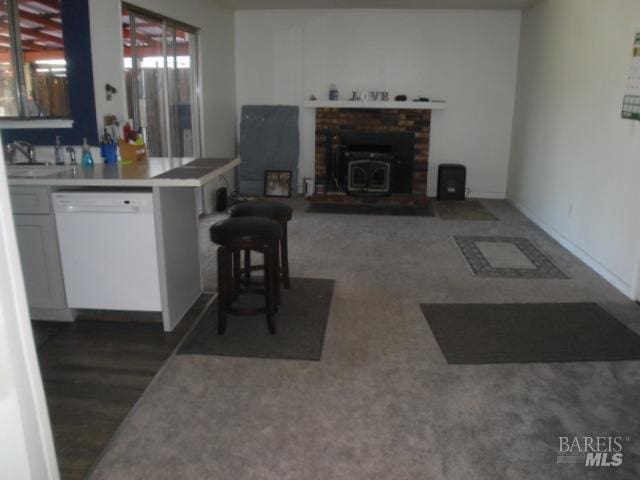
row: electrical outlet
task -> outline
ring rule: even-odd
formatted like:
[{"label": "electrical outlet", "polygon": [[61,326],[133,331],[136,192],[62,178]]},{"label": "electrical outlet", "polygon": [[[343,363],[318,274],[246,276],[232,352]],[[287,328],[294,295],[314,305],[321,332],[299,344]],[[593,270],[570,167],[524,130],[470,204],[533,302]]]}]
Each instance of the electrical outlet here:
[{"label": "electrical outlet", "polygon": [[568,204],[568,209],[567,214],[569,218],[571,218],[573,213],[573,204],[574,203],[570,202]]}]

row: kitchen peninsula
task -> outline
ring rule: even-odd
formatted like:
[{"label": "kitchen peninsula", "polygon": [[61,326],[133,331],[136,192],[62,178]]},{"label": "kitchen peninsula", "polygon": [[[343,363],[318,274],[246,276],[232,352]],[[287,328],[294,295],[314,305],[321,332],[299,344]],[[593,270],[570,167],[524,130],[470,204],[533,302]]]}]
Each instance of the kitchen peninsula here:
[{"label": "kitchen peninsula", "polygon": [[[161,311],[164,331],[172,331],[202,292],[198,236],[197,189],[239,165],[240,159],[204,158],[152,158],[129,164],[82,166],[7,165],[13,211],[31,315],[33,319],[73,321],[79,309],[101,309]],[[136,268],[136,262],[145,260],[144,267]]]}]

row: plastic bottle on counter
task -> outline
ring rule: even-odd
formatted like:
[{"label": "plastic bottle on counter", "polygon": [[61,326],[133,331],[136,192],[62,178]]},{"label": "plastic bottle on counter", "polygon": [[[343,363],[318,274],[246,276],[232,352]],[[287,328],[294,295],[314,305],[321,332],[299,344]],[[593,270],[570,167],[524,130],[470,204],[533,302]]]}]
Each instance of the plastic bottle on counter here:
[{"label": "plastic bottle on counter", "polygon": [[94,165],[94,161],[86,138],[87,137],[83,138],[82,155],[82,159],[81,161],[83,166],[90,167]]},{"label": "plastic bottle on counter", "polygon": [[61,145],[61,138],[60,136],[56,136],[56,142],[54,152],[55,159],[55,163],[58,165],[64,165],[65,161],[64,156],[64,152]]}]

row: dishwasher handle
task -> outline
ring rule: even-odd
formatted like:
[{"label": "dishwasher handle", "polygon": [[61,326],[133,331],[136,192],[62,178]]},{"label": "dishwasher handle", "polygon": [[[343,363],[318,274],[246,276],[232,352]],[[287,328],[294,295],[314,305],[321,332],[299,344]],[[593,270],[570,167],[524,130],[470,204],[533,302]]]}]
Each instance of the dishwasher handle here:
[{"label": "dishwasher handle", "polygon": [[106,205],[102,206],[98,205],[66,205],[63,210],[63,213],[128,213],[135,214],[140,212],[140,208],[138,206],[130,205],[112,205],[108,206]]}]

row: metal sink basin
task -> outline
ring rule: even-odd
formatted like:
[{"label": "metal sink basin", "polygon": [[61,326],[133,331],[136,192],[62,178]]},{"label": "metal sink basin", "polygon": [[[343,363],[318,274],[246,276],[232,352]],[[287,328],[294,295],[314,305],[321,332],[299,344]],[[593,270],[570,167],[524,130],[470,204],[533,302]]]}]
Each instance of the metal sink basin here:
[{"label": "metal sink basin", "polygon": [[31,178],[46,177],[55,175],[72,169],[74,167],[70,165],[49,165],[27,164],[22,165],[7,165],[7,176],[10,178]]}]

